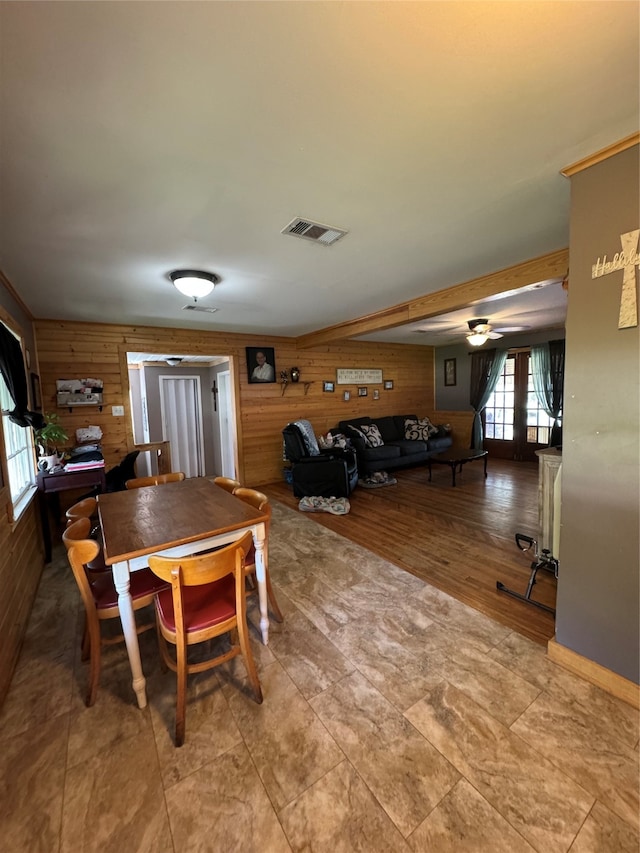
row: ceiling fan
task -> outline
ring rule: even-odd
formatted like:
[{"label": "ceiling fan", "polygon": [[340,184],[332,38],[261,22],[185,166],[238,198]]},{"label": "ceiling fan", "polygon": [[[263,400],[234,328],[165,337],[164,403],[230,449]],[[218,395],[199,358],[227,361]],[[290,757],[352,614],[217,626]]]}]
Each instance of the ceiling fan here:
[{"label": "ceiling fan", "polygon": [[504,336],[501,333],[493,331],[491,326],[487,318],[472,319],[468,321],[469,332],[466,336],[467,342],[473,346],[481,346],[489,339],[495,340]]}]

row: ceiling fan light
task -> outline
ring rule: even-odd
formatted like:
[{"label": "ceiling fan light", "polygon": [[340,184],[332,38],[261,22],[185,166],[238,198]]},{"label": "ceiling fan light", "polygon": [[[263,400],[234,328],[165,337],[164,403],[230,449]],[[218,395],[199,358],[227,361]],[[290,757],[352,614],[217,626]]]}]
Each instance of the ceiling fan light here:
[{"label": "ceiling fan light", "polygon": [[475,347],[483,345],[487,341],[488,337],[487,335],[481,333],[473,332],[473,333],[466,335],[468,343]]},{"label": "ceiling fan light", "polygon": [[193,270],[177,270],[170,273],[169,276],[177,290],[184,295],[193,298],[195,301],[210,294],[220,279],[217,275],[203,271]]}]

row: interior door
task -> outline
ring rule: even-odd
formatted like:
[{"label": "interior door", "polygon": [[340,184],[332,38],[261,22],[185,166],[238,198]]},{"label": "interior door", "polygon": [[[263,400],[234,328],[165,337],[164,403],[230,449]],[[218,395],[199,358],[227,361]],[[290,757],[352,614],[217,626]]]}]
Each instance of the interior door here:
[{"label": "interior door", "polygon": [[235,450],[236,446],[235,437],[236,433],[233,412],[231,391],[230,370],[218,373],[218,407],[219,429],[221,448],[221,456],[222,476],[236,478]]},{"label": "interior door", "polygon": [[160,375],[160,393],[163,440],[170,440],[172,469],[176,471],[183,471],[187,477],[204,476],[205,470],[200,380],[199,376],[183,376],[177,378],[167,375]]},{"label": "interior door", "polygon": [[536,461],[535,451],[548,446],[552,421],[540,406],[535,393],[531,371],[530,349],[526,348],[508,354],[501,376],[491,396],[483,413],[483,422],[485,439],[484,446],[491,456],[508,459]]}]

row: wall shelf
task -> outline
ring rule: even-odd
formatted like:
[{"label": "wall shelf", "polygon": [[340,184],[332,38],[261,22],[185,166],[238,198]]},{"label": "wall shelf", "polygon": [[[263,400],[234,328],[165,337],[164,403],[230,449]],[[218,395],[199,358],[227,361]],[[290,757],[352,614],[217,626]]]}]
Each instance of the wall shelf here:
[{"label": "wall shelf", "polygon": [[314,381],[304,382],[293,382],[287,381],[281,383],[282,387],[281,396],[284,396],[286,390],[288,386],[294,386],[298,387],[302,386],[304,389],[304,395],[306,396],[311,385],[314,384]]}]

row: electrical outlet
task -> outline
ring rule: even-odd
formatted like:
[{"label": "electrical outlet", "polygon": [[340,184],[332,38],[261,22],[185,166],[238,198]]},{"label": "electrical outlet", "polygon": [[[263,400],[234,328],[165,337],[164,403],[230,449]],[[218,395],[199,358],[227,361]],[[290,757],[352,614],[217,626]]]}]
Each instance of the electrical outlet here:
[{"label": "electrical outlet", "polygon": [[115,416],[124,416],[124,407],[122,406],[112,406],[112,415]]}]

